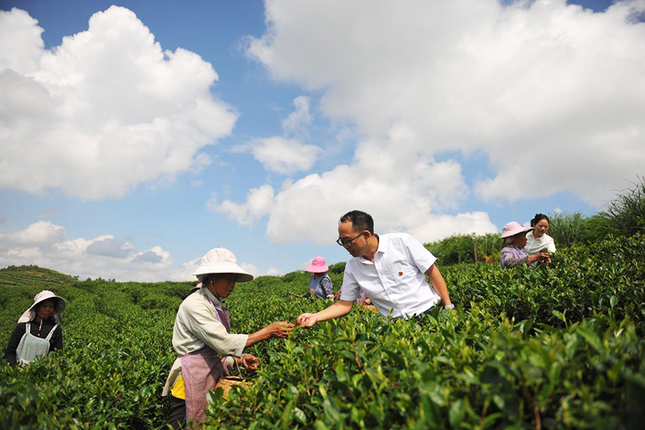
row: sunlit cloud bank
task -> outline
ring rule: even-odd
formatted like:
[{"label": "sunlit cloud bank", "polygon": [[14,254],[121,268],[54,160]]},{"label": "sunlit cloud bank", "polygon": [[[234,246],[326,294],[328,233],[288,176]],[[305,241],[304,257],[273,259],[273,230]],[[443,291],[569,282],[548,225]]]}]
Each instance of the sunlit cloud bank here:
[{"label": "sunlit cloud bank", "polygon": [[[196,279],[192,274],[201,262],[201,256],[182,264],[176,264],[168,252],[158,245],[145,250],[138,250],[130,243],[107,234],[90,239],[81,238],[71,239],[66,236],[64,227],[48,221],[38,221],[21,230],[5,234],[0,234],[0,267],[26,265],[34,265],[45,267],[78,277],[82,280],[89,278],[113,279],[120,281],[156,282],[162,280],[191,281]],[[254,275],[274,275],[279,273],[277,269],[270,269],[263,274],[255,266],[241,262],[241,266]]]},{"label": "sunlit cloud bank", "polygon": [[212,66],[195,53],[179,48],[174,51],[164,51],[147,27],[129,9],[114,6],[93,15],[86,31],[64,38],[61,45],[50,50],[45,50],[37,21],[20,9],[0,13],[0,136],[2,143],[0,158],[0,187],[40,194],[50,187],[60,189],[69,194],[87,199],[118,198],[139,184],[173,181],[178,173],[192,168],[200,169],[209,164],[208,156],[199,153],[200,148],[230,134],[238,116],[231,107],[210,95],[209,88],[219,78]]},{"label": "sunlit cloud bank", "polygon": [[49,268],[84,279],[88,277],[120,280],[153,281],[165,279],[190,280],[190,276],[181,276],[180,271],[173,273],[174,265],[169,253],[157,246],[141,251],[135,249],[130,243],[120,240],[109,234],[90,239],[79,238],[73,239],[67,238],[63,227],[48,221],[39,221],[22,230],[0,235],[0,261],[3,266],[14,265],[36,265]]},{"label": "sunlit cloud bank", "polygon": [[228,200],[219,203],[215,196],[209,203],[209,209],[228,214],[230,218],[243,225],[248,225],[262,217],[268,216],[267,234],[274,243],[287,243],[310,239],[319,245],[332,244],[337,236],[337,225],[339,217],[349,210],[358,209],[364,210],[374,215],[377,232],[413,230],[418,240],[429,241],[455,233],[489,233],[497,230],[485,213],[463,214],[456,216],[435,216],[432,223],[428,223],[431,208],[453,209],[466,191],[460,164],[450,161],[438,162],[417,143],[418,137],[402,126],[395,126],[384,140],[363,141],[357,149],[354,162],[349,165],[341,165],[321,175],[312,174],[294,182],[286,181],[278,192],[266,184],[249,192],[245,203],[234,203]]},{"label": "sunlit cloud bank", "polygon": [[[267,232],[274,241],[282,242],[304,237],[321,242],[335,233],[336,218],[346,209],[361,208],[372,212],[382,229],[409,229],[429,240],[448,227],[453,232],[487,232],[493,228],[486,214],[475,212],[449,217],[442,214],[446,206],[459,207],[459,198],[511,201],[525,197],[537,198],[568,191],[600,207],[630,180],[643,173],[645,150],[645,24],[634,18],[645,12],[645,1],[619,1],[600,14],[562,1],[519,1],[505,7],[497,0],[378,2],[310,1],[266,1],[267,32],[260,38],[248,37],[247,56],[263,64],[273,79],[298,83],[307,89],[324,92],[320,110],[333,120],[353,123],[364,138],[357,148],[352,162],[319,175],[308,176],[274,191]],[[465,186],[458,162],[434,162],[434,154],[448,149],[466,154],[479,150],[488,155],[495,176],[479,180],[471,190]]]}]

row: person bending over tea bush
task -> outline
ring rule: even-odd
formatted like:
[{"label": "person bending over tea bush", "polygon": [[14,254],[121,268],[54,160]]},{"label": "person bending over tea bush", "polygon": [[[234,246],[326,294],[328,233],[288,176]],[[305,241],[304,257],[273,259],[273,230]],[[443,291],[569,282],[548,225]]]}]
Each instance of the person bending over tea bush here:
[{"label": "person bending over tea bush", "polygon": [[[378,235],[374,233],[374,224],[371,215],[361,211],[352,211],[342,216],[339,222],[337,243],[345,248],[352,256],[345,268],[340,300],[329,307],[315,314],[303,313],[297,318],[296,323],[309,328],[320,321],[341,317],[351,312],[353,302],[360,297],[360,289],[364,291],[366,296],[383,316],[390,315],[395,318],[408,318],[422,315],[432,309],[441,302],[447,309],[453,309],[445,282],[435,263],[436,259],[425,247],[410,235],[402,233]],[[431,286],[427,283],[426,274],[430,280]]]},{"label": "person bending over tea bush", "polygon": [[218,380],[237,364],[242,365],[248,370],[255,370],[260,364],[258,359],[250,354],[241,354],[244,349],[256,343],[273,337],[286,338],[293,329],[294,325],[285,321],[274,323],[252,334],[231,334],[229,313],[223,301],[233,293],[236,282],[247,282],[252,280],[253,276],[238,266],[235,254],[224,248],[216,248],[211,250],[203,257],[200,265],[194,273],[203,285],[200,289],[187,297],[179,307],[174,325],[172,343],[178,357],[174,362],[163,391],[163,396],[170,394],[170,420],[173,428],[179,428],[189,423],[195,426],[205,418],[204,410],[207,406],[206,393],[214,389]]}]

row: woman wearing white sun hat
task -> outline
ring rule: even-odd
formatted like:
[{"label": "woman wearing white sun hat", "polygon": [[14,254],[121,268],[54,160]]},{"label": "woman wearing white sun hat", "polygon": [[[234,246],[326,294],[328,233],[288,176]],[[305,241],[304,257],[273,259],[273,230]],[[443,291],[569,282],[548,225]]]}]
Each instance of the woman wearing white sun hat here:
[{"label": "woman wearing white sun hat", "polygon": [[550,263],[550,256],[546,253],[542,252],[529,256],[523,248],[525,247],[527,242],[526,233],[533,230],[535,227],[524,227],[513,220],[504,226],[501,236],[503,240],[504,246],[500,254],[500,264],[502,268],[509,268],[524,264],[532,264],[538,261]]},{"label": "woman wearing white sun hat", "polygon": [[60,314],[66,307],[66,301],[49,290],[44,290],[35,295],[33,305],[22,314],[10,338],[4,355],[6,360],[12,365],[20,364],[24,365],[28,364],[36,358],[63,347],[62,331],[58,323]]},{"label": "woman wearing white sun hat", "polygon": [[235,364],[242,365],[248,370],[255,370],[259,365],[259,360],[251,354],[241,354],[244,349],[256,343],[273,337],[286,338],[293,329],[293,324],[283,321],[274,323],[252,334],[231,334],[229,314],[223,301],[232,293],[236,282],[247,282],[252,280],[253,276],[238,265],[235,255],[225,248],[214,248],[204,256],[198,269],[193,273],[202,283],[202,287],[183,301],[178,310],[173,331],[173,347],[178,356],[173,365],[163,391],[163,395],[171,394],[171,425],[176,429],[190,422],[195,425],[205,418],[204,410],[208,407],[206,396],[208,391],[213,390],[219,378],[225,375]]}]

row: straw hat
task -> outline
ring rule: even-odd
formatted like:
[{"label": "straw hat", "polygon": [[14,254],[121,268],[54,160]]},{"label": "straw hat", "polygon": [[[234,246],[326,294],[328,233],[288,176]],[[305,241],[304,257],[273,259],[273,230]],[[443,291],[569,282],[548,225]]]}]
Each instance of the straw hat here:
[{"label": "straw hat", "polygon": [[201,264],[193,274],[201,281],[203,281],[204,275],[215,274],[237,274],[238,276],[235,282],[247,282],[253,280],[253,275],[243,269],[237,265],[237,261],[235,255],[227,249],[223,248],[214,248],[202,257]]},{"label": "straw hat", "polygon": [[511,237],[517,234],[524,232],[524,233],[529,231],[534,230],[534,227],[525,227],[521,226],[518,222],[513,221],[506,224],[503,229],[501,236],[502,239],[507,237]]},{"label": "straw hat", "polygon": [[312,273],[324,273],[328,271],[329,269],[324,258],[320,256],[318,256],[313,258],[311,265],[306,268],[305,271]]},{"label": "straw hat", "polygon": [[59,314],[63,312],[66,307],[66,301],[61,297],[56,295],[51,291],[47,290],[43,290],[34,296],[34,302],[31,307],[22,314],[17,323],[28,322],[34,320],[36,316],[36,309],[37,305],[46,300],[51,299],[55,299],[55,310],[53,315],[55,320],[58,321]]}]

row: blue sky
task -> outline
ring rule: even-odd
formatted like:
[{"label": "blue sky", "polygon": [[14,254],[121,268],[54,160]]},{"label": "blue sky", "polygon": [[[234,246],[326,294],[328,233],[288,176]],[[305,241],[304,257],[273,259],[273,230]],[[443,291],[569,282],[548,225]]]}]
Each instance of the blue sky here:
[{"label": "blue sky", "polygon": [[516,2],[504,6],[493,0],[465,0],[461,2],[409,2],[402,6],[371,2],[127,1],[116,4],[100,1],[1,1],[0,6],[0,140],[0,265],[35,264],[82,277],[151,281],[189,278],[199,258],[214,246],[227,247],[254,275],[281,274],[304,268],[315,255],[323,255],[330,264],[348,259],[348,253],[335,244],[337,217],[352,209],[361,209],[374,214],[377,232],[408,231],[424,243],[458,233],[499,231],[507,221],[527,222],[536,212],[567,211],[594,214],[614,195],[642,175],[645,160],[643,118],[645,113],[644,24],[633,19],[634,12],[644,12],[644,2],[575,1]]}]

